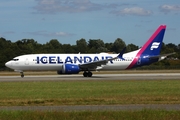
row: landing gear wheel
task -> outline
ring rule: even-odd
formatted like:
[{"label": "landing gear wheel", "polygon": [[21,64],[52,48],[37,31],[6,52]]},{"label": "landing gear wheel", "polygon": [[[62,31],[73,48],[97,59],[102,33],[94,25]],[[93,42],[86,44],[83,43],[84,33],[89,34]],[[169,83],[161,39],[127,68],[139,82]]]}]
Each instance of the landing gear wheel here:
[{"label": "landing gear wheel", "polygon": [[25,75],[21,75],[22,79],[24,76]]},{"label": "landing gear wheel", "polygon": [[88,72],[88,77],[92,77],[92,72]]},{"label": "landing gear wheel", "polygon": [[22,72],[20,72],[22,79],[24,77],[24,73]]},{"label": "landing gear wheel", "polygon": [[83,74],[84,77],[88,77],[88,74],[85,70]]},{"label": "landing gear wheel", "polygon": [[83,76],[86,77],[92,77],[92,72],[89,71],[89,72],[84,71]]}]

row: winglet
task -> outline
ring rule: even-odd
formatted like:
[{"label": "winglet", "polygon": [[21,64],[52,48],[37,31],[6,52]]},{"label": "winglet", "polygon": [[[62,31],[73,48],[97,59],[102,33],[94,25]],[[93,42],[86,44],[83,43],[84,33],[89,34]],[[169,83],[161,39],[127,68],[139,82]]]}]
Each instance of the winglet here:
[{"label": "winglet", "polygon": [[121,60],[126,60],[122,57],[126,49],[126,47],[124,47],[122,51],[121,51],[117,57],[118,58],[123,59]]}]

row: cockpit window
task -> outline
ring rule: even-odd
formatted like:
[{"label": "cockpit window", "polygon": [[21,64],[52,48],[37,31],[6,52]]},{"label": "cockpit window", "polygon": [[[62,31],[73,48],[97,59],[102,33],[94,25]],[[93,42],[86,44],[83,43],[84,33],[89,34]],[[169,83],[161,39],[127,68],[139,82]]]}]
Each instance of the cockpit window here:
[{"label": "cockpit window", "polygon": [[13,59],[13,61],[18,61],[20,59]]}]

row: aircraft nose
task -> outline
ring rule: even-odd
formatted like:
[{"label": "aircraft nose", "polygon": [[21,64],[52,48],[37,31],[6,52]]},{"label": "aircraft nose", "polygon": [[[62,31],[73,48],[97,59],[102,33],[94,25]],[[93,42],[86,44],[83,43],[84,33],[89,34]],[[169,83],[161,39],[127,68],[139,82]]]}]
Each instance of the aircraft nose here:
[{"label": "aircraft nose", "polygon": [[5,65],[6,67],[10,67],[11,66],[11,62],[9,61],[5,63]]}]

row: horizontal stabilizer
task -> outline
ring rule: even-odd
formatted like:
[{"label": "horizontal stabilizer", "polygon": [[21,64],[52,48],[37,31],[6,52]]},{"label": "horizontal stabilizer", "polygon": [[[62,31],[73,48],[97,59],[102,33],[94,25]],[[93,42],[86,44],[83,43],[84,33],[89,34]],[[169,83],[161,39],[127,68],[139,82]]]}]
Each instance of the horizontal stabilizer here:
[{"label": "horizontal stabilizer", "polygon": [[166,54],[154,56],[151,56],[150,59],[155,59],[159,58],[161,61],[162,59],[160,58],[165,58],[164,59],[168,56],[175,54],[175,52],[167,54]]}]

